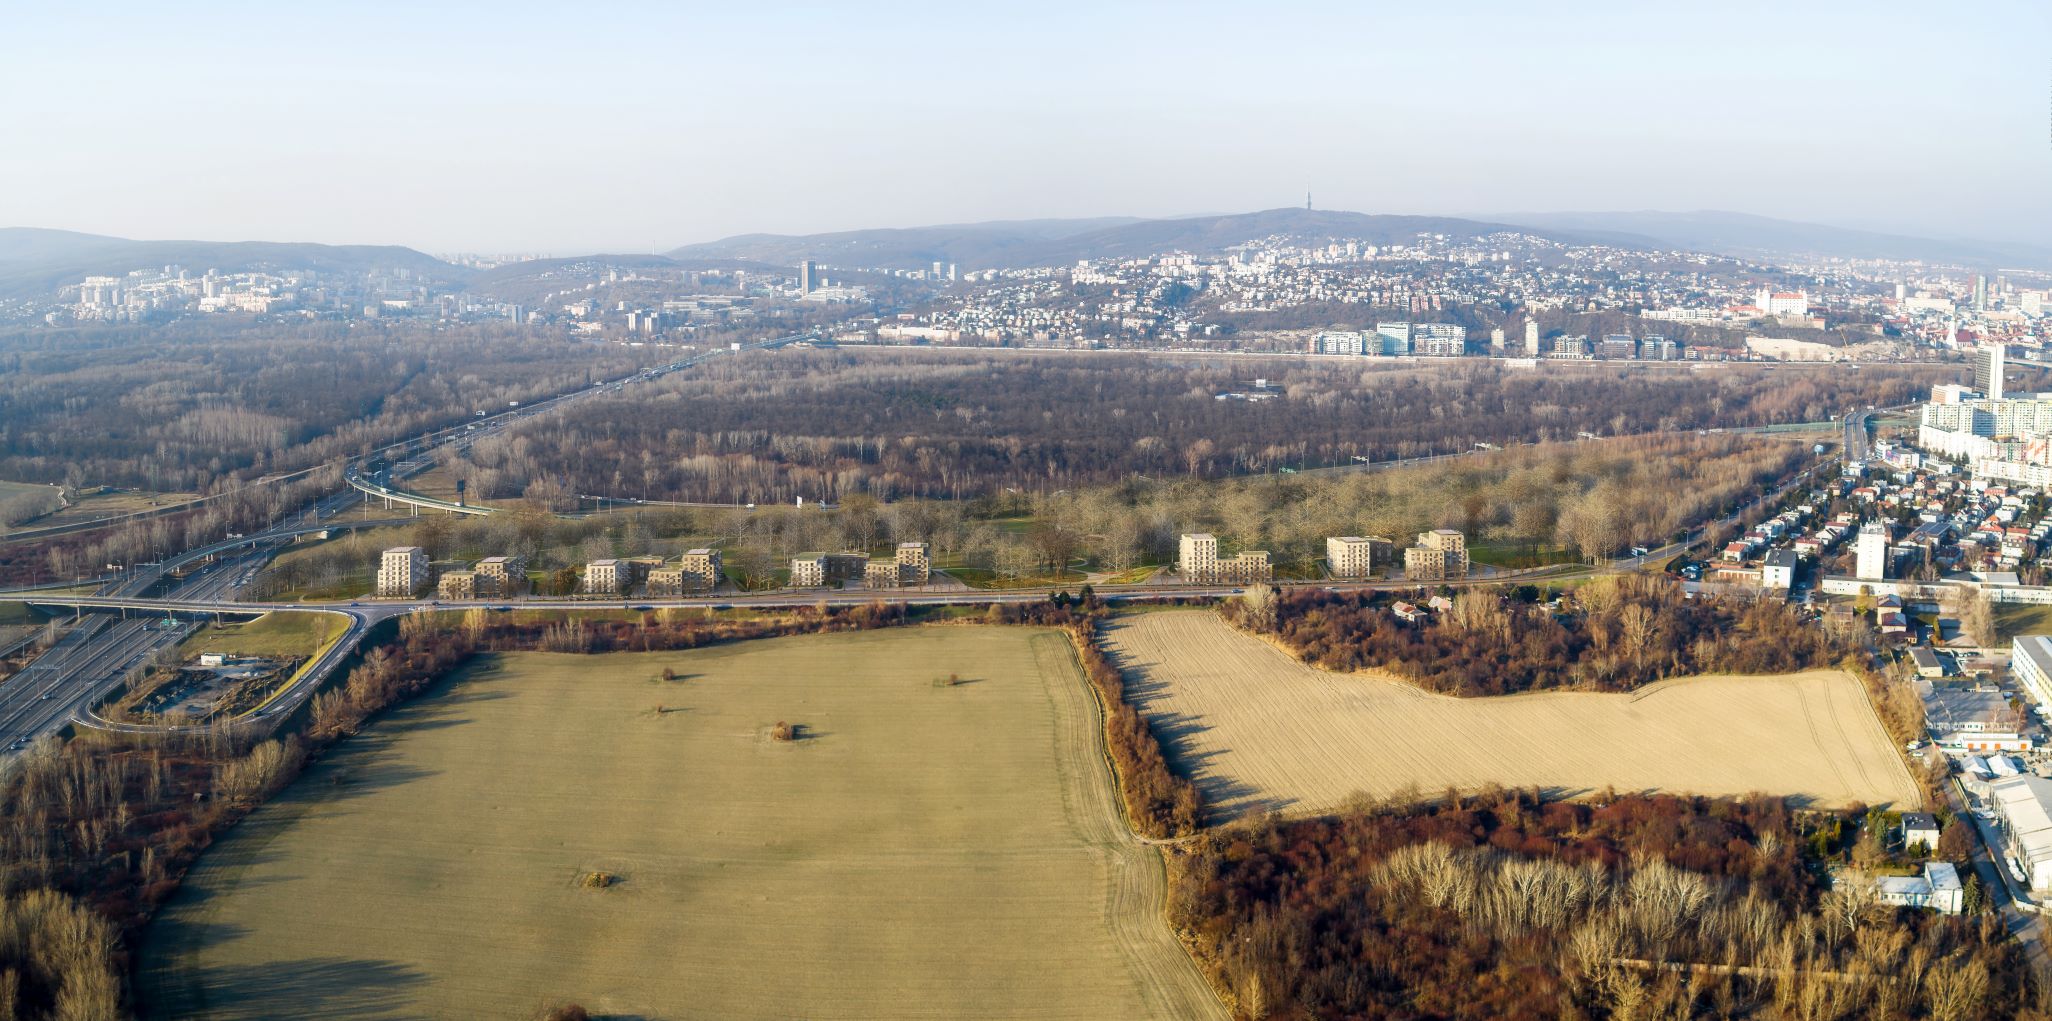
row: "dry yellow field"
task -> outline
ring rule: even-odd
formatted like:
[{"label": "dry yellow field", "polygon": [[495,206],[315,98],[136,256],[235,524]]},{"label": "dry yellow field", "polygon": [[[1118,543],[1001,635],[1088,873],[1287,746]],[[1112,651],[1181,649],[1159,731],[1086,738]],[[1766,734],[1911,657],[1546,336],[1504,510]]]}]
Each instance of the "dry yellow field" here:
[{"label": "dry yellow field", "polygon": [[[527,653],[487,659],[344,744],[209,851],[144,942],[140,989],[151,1017],[525,1018],[546,1001],[578,1001],[596,1016],[662,1018],[1219,1018],[1224,1012],[1164,923],[1161,855],[1125,828],[1105,762],[1097,711],[1064,635],[1022,628],[954,627],[779,639],[684,652],[579,656]],[[612,889],[583,889],[579,877],[598,870],[621,877]],[[796,743],[768,739],[780,719],[805,728]],[[953,672],[969,682],[952,688],[935,683]]]},{"label": "dry yellow field", "polygon": [[1199,782],[1220,818],[1271,809],[1303,815],[1335,809],[1357,791],[1384,797],[1414,788],[1423,795],[1490,784],[1537,787],[1563,797],[1604,789],[1732,795],[1760,791],[1825,805],[1907,803],[1918,797],[1908,770],[1869,704],[1859,680],[1838,671],[1818,671],[1786,676],[1711,676],[1663,681],[1630,694],[1550,692],[1467,700],[1435,694],[1390,678],[1326,672],[1303,664],[1266,642],[1239,632],[1208,611],[1146,613],[1117,621],[1107,629],[1108,650],[1128,674],[1131,696],[1156,725],[1172,762]]}]

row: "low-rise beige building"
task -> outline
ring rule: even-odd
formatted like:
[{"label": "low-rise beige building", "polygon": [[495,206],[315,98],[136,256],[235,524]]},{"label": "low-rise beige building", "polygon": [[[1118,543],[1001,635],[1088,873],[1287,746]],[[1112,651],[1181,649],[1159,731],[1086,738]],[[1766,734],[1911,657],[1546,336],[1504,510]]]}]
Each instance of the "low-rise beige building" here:
[{"label": "low-rise beige building", "polygon": [[850,581],[865,581],[869,560],[868,555],[858,552],[825,553],[808,551],[791,560],[790,588],[807,588],[837,586]]},{"label": "low-rise beige building", "polygon": [[406,546],[387,549],[383,552],[376,578],[375,592],[377,596],[389,598],[410,598],[419,594],[427,585],[429,578],[429,559],[423,548],[418,546]]},{"label": "low-rise beige building", "polygon": [[901,587],[901,566],[896,559],[877,559],[868,561],[863,574],[864,587],[871,589],[887,589]]},{"label": "low-rise beige building", "polygon": [[447,570],[438,578],[437,591],[440,598],[450,600],[469,600],[477,598],[479,576],[474,570]]},{"label": "low-rise beige building", "polygon": [[1407,580],[1418,581],[1458,580],[1466,577],[1470,567],[1463,532],[1450,529],[1436,529],[1419,534],[1417,544],[1405,550],[1405,576]]}]

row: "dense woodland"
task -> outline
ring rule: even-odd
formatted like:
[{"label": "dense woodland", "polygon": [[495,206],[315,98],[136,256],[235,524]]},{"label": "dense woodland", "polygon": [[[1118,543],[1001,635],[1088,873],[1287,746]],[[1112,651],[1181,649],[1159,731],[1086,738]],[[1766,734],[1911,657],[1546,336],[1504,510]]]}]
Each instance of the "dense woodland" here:
[{"label": "dense woodland", "polygon": [[[483,499],[580,493],[628,498],[763,504],[840,499],[858,492],[884,499],[989,497],[1013,490],[1047,493],[1141,476],[1253,474],[1471,450],[1475,445],[1573,439],[1582,432],[1612,435],[1829,420],[1853,405],[1898,403],[1957,373],[1940,367],[1568,366],[1515,370],[1479,360],[1432,364],[1161,355],[817,350],[750,355],[597,401],[477,444],[458,469]],[[1277,396],[1263,401],[1216,399],[1219,393],[1251,391],[1264,378]]]},{"label": "dense woodland", "polygon": [[1365,805],[1332,818],[1263,822],[1208,832],[1171,859],[1171,919],[1241,1018],[1538,1019],[1756,1018],[1818,1021],[1928,1018],[1937,1021],[2045,1017],[2044,995],[1997,915],[1941,916],[1876,904],[1871,885],[1846,880],[1827,888],[1808,849],[1816,828],[1843,829],[1839,817],[1795,814],[1778,798],[1731,800],[1632,795],[1583,803],[1545,802],[1528,792],[1492,791],[1422,806]]},{"label": "dense woodland", "polygon": [[1226,611],[1243,626],[1276,636],[1308,663],[1331,670],[1383,669],[1432,691],[1463,696],[1484,696],[1545,689],[1625,691],[1662,678],[1707,673],[1782,673],[1834,665],[1862,644],[1853,634],[1835,634],[1804,619],[1803,612],[1780,600],[1719,597],[1688,598],[1677,581],[1660,576],[1634,574],[1602,577],[1578,587],[1551,606],[1536,602],[1536,589],[1474,588],[1453,597],[1452,608],[1414,624],[1395,617],[1385,596],[1304,588],[1229,605]]},{"label": "dense woodland", "polygon": [[0,480],[101,484],[174,492],[208,492],[230,475],[302,468],[495,409],[631,372],[649,356],[626,346],[528,338],[482,327],[445,331],[364,323],[240,326],[185,322],[165,327],[0,334]]}]

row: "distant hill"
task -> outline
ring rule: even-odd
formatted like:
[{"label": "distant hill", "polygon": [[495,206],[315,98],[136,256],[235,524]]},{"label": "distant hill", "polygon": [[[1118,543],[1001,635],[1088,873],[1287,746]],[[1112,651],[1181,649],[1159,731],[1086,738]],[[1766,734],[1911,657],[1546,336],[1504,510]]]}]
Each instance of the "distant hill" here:
[{"label": "distant hill", "polygon": [[[1250,213],[1148,220],[1144,219],[998,221],[987,223],[852,231],[810,235],[749,234],[675,249],[669,255],[680,258],[739,258],[789,266],[806,257],[837,265],[905,269],[925,268],[935,261],[955,263],[965,269],[1055,265],[1083,259],[1139,257],[1174,250],[1210,253],[1268,236],[1285,235],[1308,239],[1345,238],[1379,245],[1407,241],[1424,232],[1468,238],[1526,227],[1447,217],[1376,215],[1349,212],[1283,208]],[[1608,231],[1600,238],[1591,232],[1546,230],[1536,232],[1567,241],[1616,240]]]},{"label": "distant hill", "polygon": [[465,279],[471,272],[404,246],[348,246],[279,242],[141,241],[67,231],[17,227],[0,229],[0,295],[43,295],[92,275],[120,275],[136,269],[178,265],[198,274],[210,269],[226,272],[263,270],[306,269],[364,272],[373,269],[406,269],[432,280],[449,281]]},{"label": "distant hill", "polygon": [[2020,243],[1935,239],[1852,229],[1723,211],[1666,212],[1640,211],[1636,212],[1578,212],[1506,214],[1504,219],[1545,229],[1633,235],[1659,240],[1664,247],[1737,256],[1809,255],[1930,261],[1985,267],[2052,266],[2052,248]]}]

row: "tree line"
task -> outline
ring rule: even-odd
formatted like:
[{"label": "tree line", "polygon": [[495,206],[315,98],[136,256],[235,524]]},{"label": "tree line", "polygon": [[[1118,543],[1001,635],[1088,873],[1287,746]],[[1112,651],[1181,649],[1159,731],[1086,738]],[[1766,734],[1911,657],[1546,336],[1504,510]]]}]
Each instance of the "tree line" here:
[{"label": "tree line", "polygon": [[1662,576],[1635,574],[1600,577],[1545,605],[1534,588],[1469,588],[1453,598],[1451,607],[1414,624],[1397,618],[1386,595],[1299,588],[1256,602],[1241,600],[1223,610],[1240,625],[1275,636],[1307,663],[1332,671],[1383,670],[1432,691],[1463,696],[1484,696],[1553,689],[1626,691],[1662,678],[1708,673],[1784,673],[1834,665],[1858,647],[1858,637],[1817,627],[1782,600],[1687,596],[1678,581]]}]

